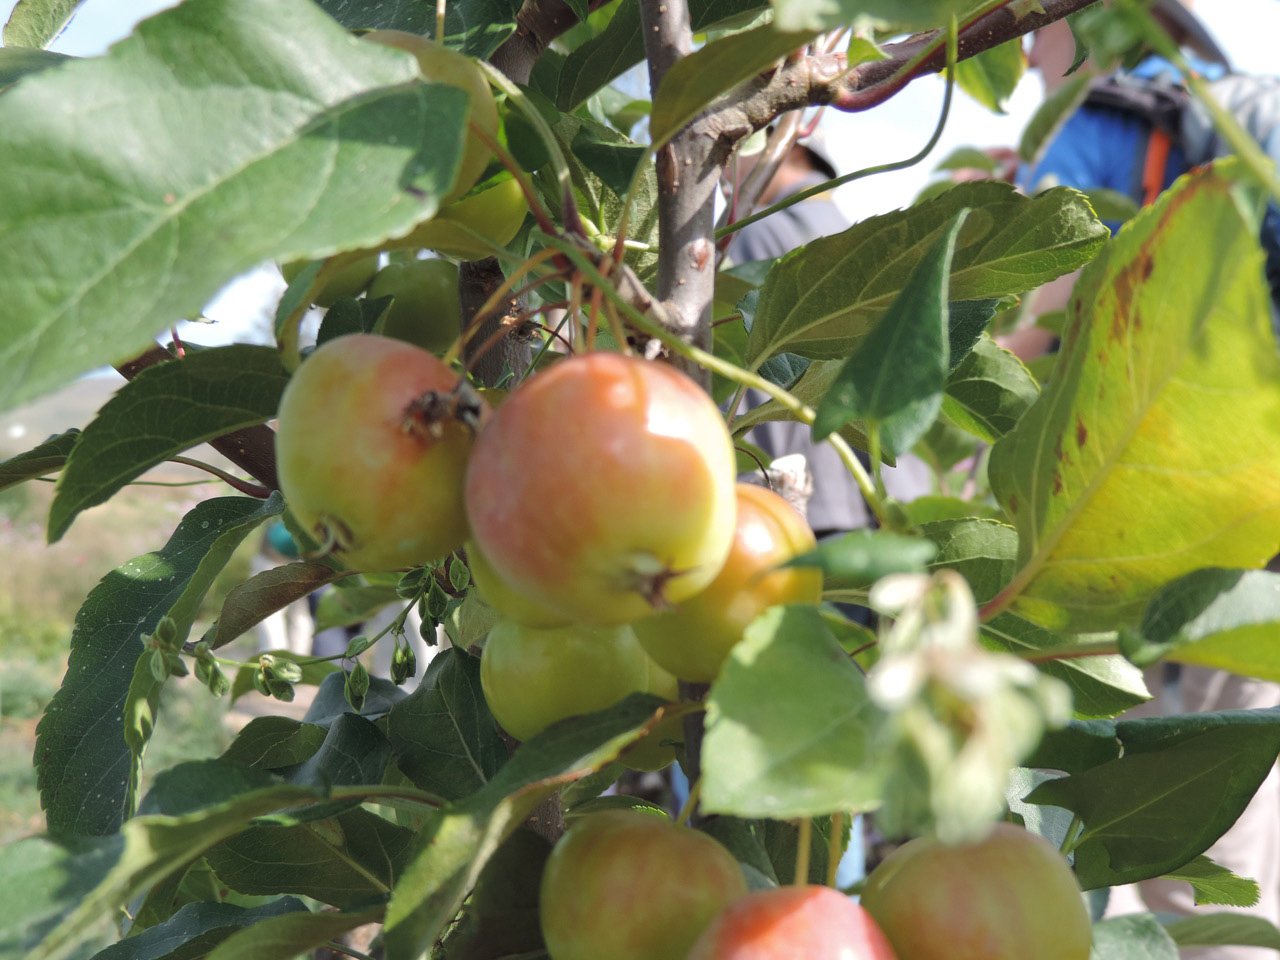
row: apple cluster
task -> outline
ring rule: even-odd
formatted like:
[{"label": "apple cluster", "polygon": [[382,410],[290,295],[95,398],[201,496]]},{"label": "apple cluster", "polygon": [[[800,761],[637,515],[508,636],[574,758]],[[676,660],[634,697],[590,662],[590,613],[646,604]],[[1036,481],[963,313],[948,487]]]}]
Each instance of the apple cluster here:
[{"label": "apple cluster", "polygon": [[[560,719],[604,709],[635,691],[677,699],[677,680],[711,682],[751,621],[772,604],[818,602],[822,585],[817,571],[782,564],[813,547],[814,537],[794,508],[769,490],[735,481],[733,444],[719,409],[694,382],[670,366],[603,351],[564,358],[527,378],[493,409],[465,380],[429,351],[392,338],[357,333],[328,341],[304,361],[284,392],[277,443],[282,490],[297,521],[342,562],[359,571],[394,570],[464,550],[477,592],[502,616],[484,641],[481,686],[496,721],[515,739],[529,739]],[[1035,956],[1044,960],[1088,960],[1090,924],[1072,874],[1056,851],[1021,827],[1001,826],[983,843],[960,849],[915,840],[886,860],[867,882],[864,908],[829,888],[809,885],[749,892],[741,869],[729,851],[708,835],[672,823],[662,812],[611,810],[588,814],[559,841],[544,873],[540,910],[544,935],[552,960],[673,960],[776,960],[800,956],[815,960],[999,960]],[[679,715],[665,718],[621,759],[643,770],[670,764],[682,735]],[[949,916],[944,933],[928,917]],[[615,906],[624,902],[638,905],[621,917]]]},{"label": "apple cluster", "polygon": [[[478,593],[503,617],[484,645],[481,682],[495,718],[515,739],[526,740],[558,720],[607,708],[635,691],[675,699],[677,679],[710,683],[750,622],[772,604],[819,601],[822,581],[817,570],[779,566],[814,545],[813,535],[795,509],[764,487],[736,483],[734,447],[719,409],[693,381],[669,366],[604,352],[565,358],[523,382],[495,411],[435,355],[392,338],[351,334],[325,343],[306,360],[290,382],[281,406],[278,443],[281,486],[296,520],[326,549],[357,571],[393,570],[440,558],[463,547]],[[646,770],[670,762],[675,753],[652,745],[680,732],[671,722],[626,758]]]}]

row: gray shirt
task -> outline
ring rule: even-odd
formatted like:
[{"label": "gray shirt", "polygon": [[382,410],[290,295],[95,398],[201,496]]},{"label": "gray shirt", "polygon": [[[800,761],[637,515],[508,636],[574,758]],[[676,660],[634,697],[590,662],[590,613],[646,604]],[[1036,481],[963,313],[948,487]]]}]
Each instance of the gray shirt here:
[{"label": "gray shirt", "polygon": [[[820,534],[869,526],[869,513],[857,487],[833,448],[827,443],[813,444],[808,426],[793,421],[762,423],[747,434],[747,439],[773,458],[798,453],[805,456],[814,480],[813,494],[808,504],[807,515],[810,526]],[[728,250],[729,257],[737,264],[776,258],[819,237],[841,232],[851,225],[828,196],[818,195],[738,230]],[[826,180],[822,174],[815,172],[782,196],[787,196]],[[746,403],[750,408],[768,399],[758,391],[748,391]]]}]

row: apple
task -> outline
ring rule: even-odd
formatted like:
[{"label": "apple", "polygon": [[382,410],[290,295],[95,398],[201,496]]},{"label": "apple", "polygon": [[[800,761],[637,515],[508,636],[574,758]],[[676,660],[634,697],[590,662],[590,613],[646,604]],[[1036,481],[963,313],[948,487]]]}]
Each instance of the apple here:
[{"label": "apple", "polygon": [[505,619],[524,626],[544,628],[569,625],[568,619],[533,599],[527,598],[510,588],[493,569],[477,544],[470,540],[466,546],[466,557],[472,579],[481,598]]},{"label": "apple", "polygon": [[[276,448],[281,491],[298,522],[350,568],[367,571],[395,570],[442,557],[462,545],[468,535],[462,500],[465,466],[473,445],[473,426],[449,415],[427,423],[417,404],[425,397],[450,395],[459,385],[459,376],[432,354],[400,341],[369,334],[353,334],[330,340],[305,359],[287,385],[280,404]],[[480,422],[488,410],[478,398]]]},{"label": "apple", "polygon": [[611,625],[631,622],[701,591],[718,575],[732,543],[736,507],[733,446],[719,410],[691,379],[667,365],[599,351],[566,359],[528,379],[511,393],[478,437],[466,480],[466,507],[475,540],[498,576],[514,590],[581,624]]},{"label": "apple", "polygon": [[829,887],[800,885],[755,892],[728,906],[702,935],[686,960],[896,960],[895,954],[884,934],[866,911],[847,896]]},{"label": "apple", "polygon": [[[365,289],[378,271],[379,256],[375,253],[362,256],[337,268],[327,280],[313,299],[315,305],[326,308],[330,307],[339,299],[355,297]],[[286,283],[291,284],[310,261],[301,260],[282,264],[280,268]]]},{"label": "apple", "polygon": [[434,250],[448,256],[463,260],[481,259],[493,255],[490,246],[504,247],[513,240],[526,218],[528,206],[519,184],[514,178],[508,178],[445,206],[434,218],[419,225],[402,241],[397,241],[396,246],[411,246]]},{"label": "apple", "polygon": [[[402,31],[385,29],[371,31],[363,35],[363,39],[406,51],[416,56],[421,76],[428,82],[444,84],[461,89],[469,95],[470,121],[492,138],[497,140],[499,124],[497,109],[488,83],[483,73],[470,59],[421,35]],[[447,202],[462,196],[475,184],[489,163],[493,152],[473,133],[467,132],[463,154],[452,188],[443,199]]]},{"label": "apple", "polygon": [[792,603],[816,603],[821,599],[822,579],[820,571],[810,568],[775,569],[788,560],[814,548],[816,541],[804,517],[780,496],[759,485],[737,484],[737,519],[731,551],[720,573],[705,590],[663,612],[635,624],[636,633],[649,655],[665,669],[686,681],[708,683],[714,680],[733,646],[740,641],[747,626],[770,606]]},{"label": "apple", "polygon": [[555,722],[607,708],[633,693],[642,692],[648,683],[648,660],[629,627],[595,628],[576,626],[542,629],[524,626],[503,620],[490,630],[481,655],[481,687],[491,712],[500,725],[516,740],[528,740]]},{"label": "apple", "polygon": [[891,853],[869,876],[862,894],[862,904],[878,923],[901,958],[916,960],[1089,960],[1091,948],[1091,920],[1076,880],[1066,861],[1050,843],[1018,826],[998,823],[988,837],[976,843],[947,847],[931,837],[913,840]]},{"label": "apple", "polygon": [[552,851],[541,882],[540,915],[545,943],[552,960],[682,960],[706,927],[724,907],[746,894],[746,884],[739,866],[727,850],[711,837],[654,815],[633,810],[607,810],[585,816],[563,836]]},{"label": "apple", "polygon": [[390,263],[374,276],[368,290],[368,297],[373,300],[389,296],[394,299],[382,318],[377,333],[414,344],[437,354],[443,354],[461,334],[461,307],[458,289],[458,267],[441,258]]}]

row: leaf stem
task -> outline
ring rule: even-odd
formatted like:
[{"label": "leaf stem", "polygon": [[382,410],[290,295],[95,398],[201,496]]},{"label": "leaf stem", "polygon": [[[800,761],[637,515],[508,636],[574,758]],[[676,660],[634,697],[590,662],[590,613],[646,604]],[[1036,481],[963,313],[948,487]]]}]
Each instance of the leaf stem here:
[{"label": "leaf stem", "polygon": [[1083,834],[1083,825],[1079,815],[1075,813],[1070,823],[1060,846],[1060,851],[1064,857],[1072,853],[1078,844]]},{"label": "leaf stem", "polygon": [[678,813],[675,821],[677,825],[687,825],[699,803],[703,780],[700,778],[692,784],[688,797]]},{"label": "leaf stem", "polygon": [[808,883],[812,835],[812,820],[808,817],[802,817],[797,822],[797,847],[793,885],[802,886]]},{"label": "leaf stem", "polygon": [[169,457],[169,461],[202,470],[223,481],[241,493],[260,499],[267,499],[272,492],[262,485],[235,476],[213,465],[200,460],[183,456]]}]

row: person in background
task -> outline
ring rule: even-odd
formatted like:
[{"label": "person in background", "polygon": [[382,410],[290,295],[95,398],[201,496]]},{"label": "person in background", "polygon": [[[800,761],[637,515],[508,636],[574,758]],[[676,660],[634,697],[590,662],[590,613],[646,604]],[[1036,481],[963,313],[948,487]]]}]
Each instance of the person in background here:
[{"label": "person in background", "polygon": [[[1161,144],[1149,121],[1102,97],[1091,98],[1068,119],[1035,165],[1020,172],[1017,182],[1029,191],[1050,183],[1085,189],[1107,188],[1121,191],[1143,205],[1188,168],[1177,143]],[[1275,768],[1233,828],[1206,852],[1213,861],[1260,884],[1261,900],[1247,911],[1280,924],[1280,773]],[[1154,699],[1128,715],[1139,716],[1280,706],[1280,685],[1199,667],[1184,666],[1176,673],[1159,664],[1146,674]],[[1149,911],[1189,915],[1197,912],[1191,887],[1186,883],[1157,879],[1112,889],[1107,916]],[[1197,70],[1212,79],[1228,70],[1226,58],[1186,6],[1171,0],[1159,0],[1154,9],[1166,30],[1187,49]],[[1040,71],[1048,95],[1060,87],[1075,56],[1075,41],[1066,22],[1055,23],[1035,34],[1029,64]],[[1016,332],[1006,344],[1026,359],[1053,349],[1054,337],[1048,331],[1032,326]],[[1185,960],[1262,960],[1275,952],[1259,948],[1215,947],[1182,951]],[[1043,287],[1031,304],[1033,316],[1065,308],[1075,279],[1074,275]],[[1158,83],[1178,83],[1178,75],[1169,62],[1154,56],[1143,59],[1127,76]],[[1212,913],[1224,907],[1205,907]]]}]

